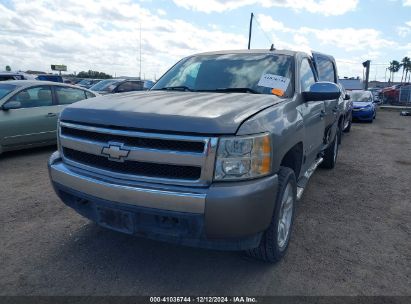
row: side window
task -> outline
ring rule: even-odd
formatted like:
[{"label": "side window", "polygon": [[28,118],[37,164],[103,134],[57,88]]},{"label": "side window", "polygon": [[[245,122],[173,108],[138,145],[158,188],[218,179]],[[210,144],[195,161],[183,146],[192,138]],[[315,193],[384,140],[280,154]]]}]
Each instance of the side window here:
[{"label": "side window", "polygon": [[96,97],[96,95],[90,92],[86,91],[85,92],[87,99]]},{"label": "side window", "polygon": [[132,91],[139,91],[144,89],[144,82],[138,81],[133,81],[132,83],[131,81]]},{"label": "side window", "polygon": [[31,88],[21,91],[12,97],[9,101],[16,101],[21,103],[21,108],[30,108],[37,107],[50,106],[53,104],[52,99],[52,94],[50,86],[40,86],[38,87]]},{"label": "side window", "polygon": [[131,86],[130,82],[125,82],[121,84],[120,84],[117,89],[117,92],[126,92],[130,91]]},{"label": "side window", "polygon": [[74,103],[75,102],[86,99],[86,96],[85,91],[78,89],[66,87],[61,87],[57,86],[55,88],[59,104],[61,105]]},{"label": "side window", "polygon": [[336,75],[334,66],[333,62],[329,60],[330,59],[324,57],[318,56],[316,61],[317,65],[319,80],[322,81],[326,81],[335,83],[336,79],[335,75]]},{"label": "side window", "polygon": [[16,79],[12,76],[0,76],[0,81],[14,80]]},{"label": "side window", "polygon": [[143,82],[138,81],[128,81],[119,85],[118,90],[118,92],[127,92],[134,91],[143,90]]},{"label": "side window", "polygon": [[304,58],[301,63],[300,72],[300,80],[301,92],[308,91],[311,85],[315,83],[315,78],[314,73],[312,69],[312,67],[308,59]]}]

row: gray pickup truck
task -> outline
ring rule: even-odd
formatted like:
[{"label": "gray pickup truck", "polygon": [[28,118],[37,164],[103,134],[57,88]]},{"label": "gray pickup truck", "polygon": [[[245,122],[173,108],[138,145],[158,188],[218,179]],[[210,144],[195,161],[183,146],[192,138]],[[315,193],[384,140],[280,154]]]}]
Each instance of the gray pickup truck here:
[{"label": "gray pickup truck", "polygon": [[110,95],[79,102],[68,107],[59,115],[58,150],[49,159],[49,172],[54,189],[63,202],[84,216],[107,228],[144,237],[198,247],[227,250],[244,250],[251,256],[270,262],[277,262],[284,255],[289,243],[296,205],[311,175],[318,166],[333,168],[337,158],[338,146],[344,119],[341,109],[342,100],[334,58],[323,54],[273,50],[253,50],[249,51],[228,51],[198,54],[182,59],[160,78],[150,91]]}]

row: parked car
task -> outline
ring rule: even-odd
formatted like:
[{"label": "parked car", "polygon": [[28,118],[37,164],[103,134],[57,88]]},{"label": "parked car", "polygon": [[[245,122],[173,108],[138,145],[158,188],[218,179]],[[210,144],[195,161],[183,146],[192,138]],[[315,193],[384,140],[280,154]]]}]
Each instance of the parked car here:
[{"label": "parked car", "polygon": [[91,90],[103,95],[107,94],[120,93],[135,91],[140,91],[147,90],[151,88],[154,82],[144,80],[122,79],[106,79],[108,80],[103,80],[89,88]]},{"label": "parked car", "polygon": [[98,95],[94,92],[67,85],[54,82],[22,80],[24,81],[5,81],[0,83],[0,154],[5,151],[9,151],[37,146],[47,145],[56,143],[56,130],[58,115],[63,110],[66,105],[85,99],[94,97]]},{"label": "parked car", "polygon": [[6,72],[0,72],[0,81],[15,80],[25,80],[24,75],[18,73]]},{"label": "parked car", "polygon": [[34,79],[42,81],[49,81],[54,82],[63,83],[63,79],[62,76],[58,75],[48,74],[40,74]]},{"label": "parked car", "polygon": [[397,104],[399,103],[400,95],[400,91],[402,87],[408,85],[405,83],[403,84],[399,84],[388,87],[382,89],[380,93],[380,99],[384,100],[383,101],[383,103]]},{"label": "parked car", "polygon": [[365,91],[351,91],[350,95],[353,102],[353,119],[357,120],[373,122],[376,117],[376,109],[372,93],[369,91]]},{"label": "parked car", "polygon": [[334,168],[337,160],[343,115],[339,110],[341,90],[337,84],[337,68],[333,57],[316,53],[311,56],[305,53],[280,50],[245,50],[216,52],[194,55],[180,61],[161,77],[150,91],[97,97],[91,101],[83,101],[69,106],[61,113],[59,125],[59,148],[49,159],[49,173],[56,192],[63,202],[83,215],[103,226],[117,231],[180,244],[225,250],[246,250],[250,256],[274,263],[284,256],[290,240],[297,199],[301,198],[310,177],[319,165],[329,169]]},{"label": "parked car", "polygon": [[75,84],[81,87],[89,89],[91,87],[97,83],[101,81],[101,79],[82,79],[82,80]]},{"label": "parked car", "polygon": [[344,86],[340,83],[339,84],[342,93],[341,96],[344,102],[343,103],[343,110],[344,116],[343,114],[344,119],[343,126],[342,128],[343,132],[348,133],[350,132],[352,124],[352,119],[353,119],[352,115],[353,105],[350,94],[345,90]]},{"label": "parked car", "polygon": [[371,88],[367,90],[371,92],[372,92],[373,96],[373,98],[374,104],[379,105],[383,103],[383,101],[381,97],[380,99],[381,93],[381,89],[379,88]]}]

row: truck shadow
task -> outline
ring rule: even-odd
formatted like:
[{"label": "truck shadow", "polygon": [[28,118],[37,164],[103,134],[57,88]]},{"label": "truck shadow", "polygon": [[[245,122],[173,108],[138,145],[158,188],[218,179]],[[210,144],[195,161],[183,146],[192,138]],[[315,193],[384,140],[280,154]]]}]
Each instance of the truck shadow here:
[{"label": "truck shadow", "polygon": [[[92,222],[83,226],[64,241],[64,246],[52,254],[53,274],[61,278],[61,282],[55,284],[71,284],[64,281],[69,275],[74,282],[81,281],[82,291],[87,290],[87,294],[107,294],[107,292],[124,295],[147,294],[210,294],[228,294],[241,292],[241,286],[259,285],[259,278],[264,277],[275,268],[282,267],[283,262],[273,265],[261,262],[247,257],[241,252],[233,252],[215,251],[181,246],[144,239],[115,232],[102,228]],[[75,285],[69,294],[75,294],[79,285]],[[82,270],[77,273],[74,269]]]},{"label": "truck shadow", "polygon": [[17,158],[24,158],[29,156],[33,156],[40,155],[45,153],[49,153],[51,155],[54,151],[58,150],[56,145],[52,145],[50,146],[40,147],[27,149],[12,151],[5,152],[1,154],[0,155],[0,161],[5,161]]}]

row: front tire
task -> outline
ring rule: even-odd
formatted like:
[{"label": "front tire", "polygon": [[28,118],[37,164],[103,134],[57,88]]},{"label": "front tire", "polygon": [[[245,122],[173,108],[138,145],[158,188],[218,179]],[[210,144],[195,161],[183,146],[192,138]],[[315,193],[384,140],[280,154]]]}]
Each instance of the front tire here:
[{"label": "front tire", "polygon": [[339,141],[340,132],[338,129],[337,131],[333,141],[327,148],[324,152],[324,159],[320,166],[323,168],[329,169],[333,169],[335,166],[337,159],[339,147],[338,143]]},{"label": "front tire", "polygon": [[344,133],[349,133],[351,129],[352,123],[352,117],[349,121],[348,126],[344,129]]},{"label": "front tire", "polygon": [[249,256],[266,262],[275,263],[279,261],[285,254],[288,247],[292,229],[296,205],[296,194],[297,190],[296,179],[294,171],[286,167],[280,167],[279,175],[279,184],[274,211],[270,225],[264,233],[259,245],[257,248],[251,249],[246,252]]}]

